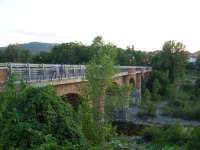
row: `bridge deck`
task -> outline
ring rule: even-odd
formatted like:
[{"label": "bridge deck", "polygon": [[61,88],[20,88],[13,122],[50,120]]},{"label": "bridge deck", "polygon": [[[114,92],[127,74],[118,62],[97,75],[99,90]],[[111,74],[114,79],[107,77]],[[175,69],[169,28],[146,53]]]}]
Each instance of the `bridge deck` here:
[{"label": "bridge deck", "polygon": [[[83,65],[76,65],[56,64],[31,64],[13,63],[0,63],[0,68],[8,68],[9,72],[9,74],[11,74],[15,75],[17,81],[24,81],[28,83],[35,83],[35,82],[39,83],[44,82],[55,81],[64,80],[62,81],[71,80],[81,80],[85,79],[86,69],[87,68]],[[129,68],[133,68],[136,70],[135,73],[145,72],[151,70],[151,67],[137,66],[119,66],[119,74],[115,75],[116,76],[123,76],[127,74],[128,74],[128,70]]]}]

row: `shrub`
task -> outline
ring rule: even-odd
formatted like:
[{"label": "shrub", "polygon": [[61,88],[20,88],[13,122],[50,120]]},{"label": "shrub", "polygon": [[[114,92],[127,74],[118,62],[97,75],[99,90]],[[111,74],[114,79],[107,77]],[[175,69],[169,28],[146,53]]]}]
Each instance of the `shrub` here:
[{"label": "shrub", "polygon": [[191,134],[190,139],[188,141],[187,148],[190,150],[199,150],[200,148],[200,141],[199,143],[200,139],[200,129],[198,128],[195,129],[194,128]]},{"label": "shrub", "polygon": [[138,116],[143,117],[147,116],[154,117],[156,116],[156,107],[154,103],[150,101],[151,102],[144,103],[146,104],[141,105],[140,110],[138,114]]},{"label": "shrub", "polygon": [[150,128],[145,128],[143,131],[142,136],[144,140],[148,142],[153,141],[155,141],[160,138],[162,134],[162,130],[156,127],[148,127]]},{"label": "shrub", "polygon": [[144,94],[142,96],[142,104],[144,104],[150,101],[151,99],[151,95],[150,91],[146,88]]},{"label": "shrub", "polygon": [[180,146],[184,144],[185,143],[187,139],[185,138],[187,137],[184,127],[180,125],[176,125],[169,127],[165,132],[164,130],[163,139],[167,142],[165,143],[180,145]]}]

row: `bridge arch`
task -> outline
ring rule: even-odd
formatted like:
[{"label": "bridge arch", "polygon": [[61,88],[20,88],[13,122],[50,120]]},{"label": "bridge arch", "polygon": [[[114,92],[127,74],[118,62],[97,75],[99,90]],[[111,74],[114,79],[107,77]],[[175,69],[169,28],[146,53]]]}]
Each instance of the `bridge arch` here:
[{"label": "bridge arch", "polygon": [[113,81],[111,85],[109,85],[111,86],[106,89],[106,95],[109,96],[114,96],[116,93],[117,88],[119,88],[120,84],[117,82]]},{"label": "bridge arch", "polygon": [[81,102],[81,96],[77,93],[67,93],[67,94],[62,96],[62,99],[65,101],[69,102],[73,108],[77,109],[78,107]]},{"label": "bridge arch", "polygon": [[130,85],[134,87],[136,86],[136,84],[134,78],[130,78],[129,82],[129,86]]}]

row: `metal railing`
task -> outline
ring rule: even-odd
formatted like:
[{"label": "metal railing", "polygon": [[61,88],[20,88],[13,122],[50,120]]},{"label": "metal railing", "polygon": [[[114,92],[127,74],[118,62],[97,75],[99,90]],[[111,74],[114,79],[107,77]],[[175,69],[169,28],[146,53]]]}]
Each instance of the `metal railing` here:
[{"label": "metal railing", "polygon": [[[76,65],[56,64],[34,64],[12,63],[0,63],[0,68],[3,67],[7,67],[11,75],[15,75],[17,81],[33,82],[50,81],[54,80],[73,79],[85,79],[86,69],[87,68],[83,65]],[[151,67],[135,66],[119,66],[119,72],[122,73],[128,73],[128,69],[131,68],[142,71],[143,70],[151,70]]]},{"label": "metal railing", "polygon": [[81,65],[77,65],[53,64],[29,64],[11,63],[5,63],[1,64],[0,62],[0,67],[6,67],[9,69],[9,73],[13,75],[15,75],[17,81],[21,81],[22,80],[28,82],[38,82],[48,80],[55,80],[72,79],[85,78],[85,66]]}]

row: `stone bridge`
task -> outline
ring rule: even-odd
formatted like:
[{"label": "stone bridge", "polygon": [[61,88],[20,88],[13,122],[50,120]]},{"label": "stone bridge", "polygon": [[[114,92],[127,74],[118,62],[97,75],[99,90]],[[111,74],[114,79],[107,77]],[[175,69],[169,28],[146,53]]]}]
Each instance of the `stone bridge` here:
[{"label": "stone bridge", "polygon": [[[76,65],[54,64],[30,64],[8,63],[0,63],[0,87],[3,88],[5,82],[9,79],[10,75],[14,75],[17,79],[16,83],[20,83],[22,81],[33,86],[41,87],[42,86],[50,85],[54,86],[57,92],[57,95],[62,96],[66,96],[71,98],[75,97],[79,95],[80,97],[80,89],[81,85],[88,81],[85,79],[86,67],[83,65]],[[141,82],[143,81],[144,83],[149,79],[152,69],[151,67],[137,66],[119,66],[118,69],[119,70],[117,74],[113,76],[113,83],[120,85],[126,84],[129,85],[131,84],[135,86],[136,90],[135,91],[136,96],[139,97],[141,96]]]}]

